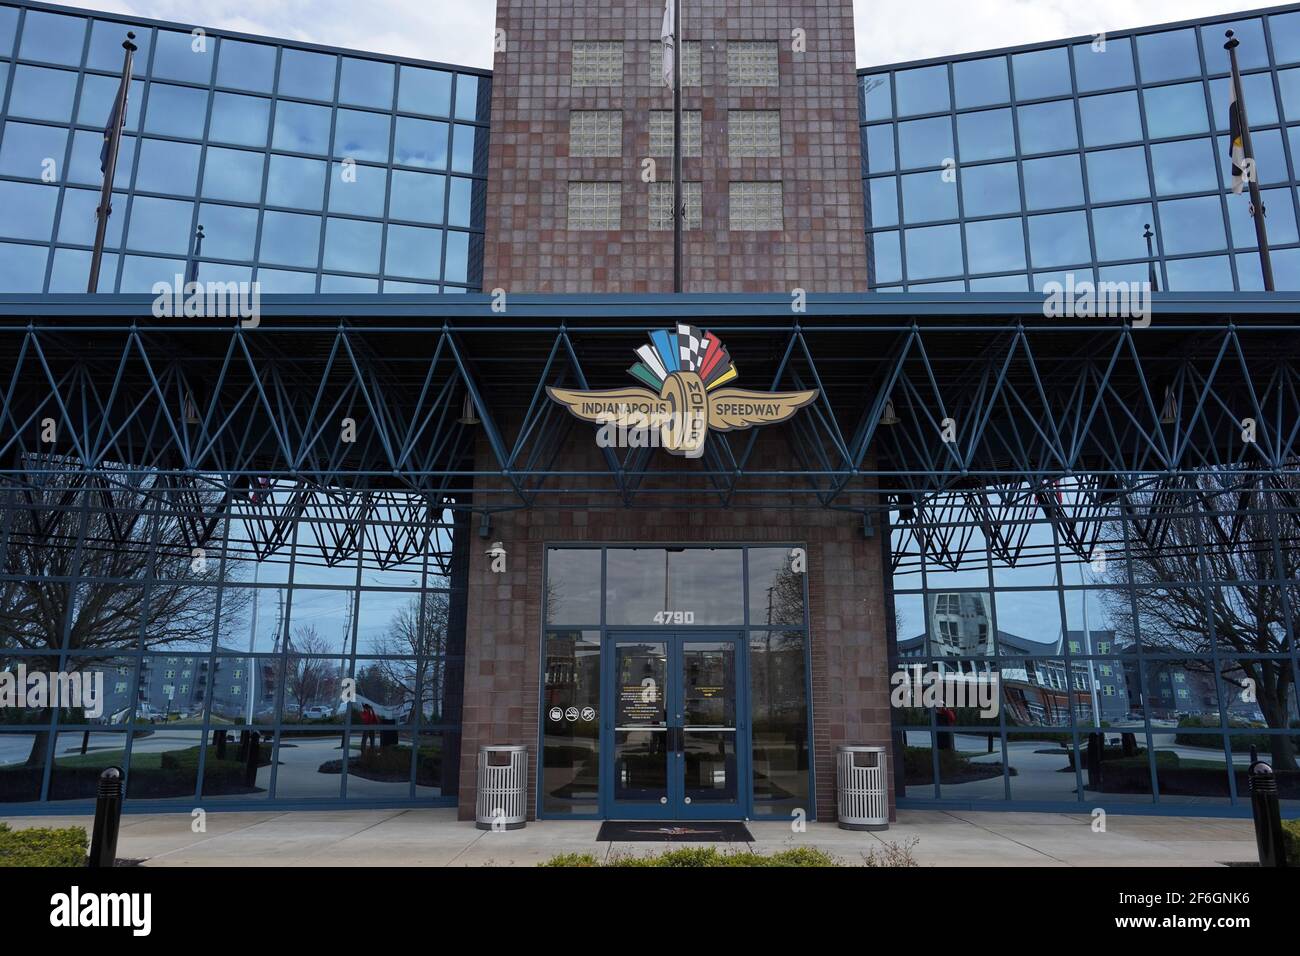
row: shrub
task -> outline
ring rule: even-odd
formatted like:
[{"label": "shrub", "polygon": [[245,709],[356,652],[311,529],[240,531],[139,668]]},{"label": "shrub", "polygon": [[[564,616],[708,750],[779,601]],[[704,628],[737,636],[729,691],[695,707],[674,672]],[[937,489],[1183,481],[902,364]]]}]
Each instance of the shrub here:
[{"label": "shrub", "polygon": [[[349,775],[382,782],[398,782],[410,779],[411,749],[407,743],[393,746],[370,747],[353,750],[349,757],[348,770]],[[418,750],[416,766],[416,783],[423,786],[437,786],[441,779],[442,755],[440,746],[421,746]],[[342,773],[342,759],[333,759],[323,762],[318,769],[319,773],[336,774]]]},{"label": "shrub", "polygon": [[686,868],[737,866],[748,865],[738,860],[742,853],[746,856],[753,856],[752,852],[722,853],[712,846],[685,847],[646,857],[615,857],[608,865],[619,866],[638,866]]},{"label": "shrub", "polygon": [[1286,820],[1282,821],[1284,843],[1288,864],[1292,866],[1300,866],[1300,819]]},{"label": "shrub", "polygon": [[750,850],[720,850],[712,846],[678,848],[659,854],[644,856],[619,855],[612,857],[605,865],[619,867],[696,868],[705,867],[835,867],[841,864],[823,851],[807,847],[793,848],[766,855]]},{"label": "shrub", "polygon": [[901,845],[891,842],[886,844],[882,847],[873,849],[863,856],[863,866],[877,868],[912,868],[920,866],[911,853],[920,840],[914,837],[907,840]]},{"label": "shrub", "polygon": [[596,867],[600,865],[595,856],[590,854],[567,853],[569,854],[560,854],[538,865],[544,867]]},{"label": "shrub", "polygon": [[49,828],[35,828],[13,831],[5,824],[0,822],[0,867],[85,867],[87,852],[87,837],[85,831],[79,827],[57,829]]},{"label": "shrub", "polygon": [[836,867],[840,865],[834,857],[820,850],[809,847],[798,847],[777,852],[769,857],[766,865],[781,867]]},{"label": "shrub", "polygon": [[[662,853],[648,855],[614,854],[602,863],[594,855],[573,853],[558,855],[538,865],[552,867],[614,867],[685,868],[752,867],[780,868],[793,867],[841,867],[841,862],[827,852],[811,847],[794,847],[767,854],[746,850],[720,850],[712,845],[672,849]],[[902,858],[893,852],[886,852],[875,862],[867,862],[868,866],[915,866],[915,862],[904,863],[883,861],[895,861]],[[909,849],[913,842],[901,853],[910,859]],[[889,850],[898,850],[895,844],[889,844]]]},{"label": "shrub", "polygon": [[[1228,721],[1229,730],[1233,731],[1232,744],[1233,750],[1244,752],[1251,746],[1255,746],[1263,756],[1272,752],[1272,735],[1243,733],[1241,730],[1264,729],[1267,725],[1232,715]],[[1222,750],[1221,738],[1211,735],[1175,734],[1175,743],[1179,745]],[[1218,716],[1186,715],[1178,720],[1178,728],[1203,728],[1218,730],[1220,726]],[[1300,729],[1300,721],[1291,721],[1290,728]],[[1292,738],[1300,747],[1300,735]]]},{"label": "shrub", "polygon": [[[951,784],[966,782],[1002,775],[1002,761],[991,761],[974,762],[961,752],[949,749],[938,749],[941,781]],[[932,750],[927,747],[909,747],[904,748],[904,766],[905,778],[910,785],[933,782]],[[1011,768],[1012,775],[1016,775],[1015,768]]]}]

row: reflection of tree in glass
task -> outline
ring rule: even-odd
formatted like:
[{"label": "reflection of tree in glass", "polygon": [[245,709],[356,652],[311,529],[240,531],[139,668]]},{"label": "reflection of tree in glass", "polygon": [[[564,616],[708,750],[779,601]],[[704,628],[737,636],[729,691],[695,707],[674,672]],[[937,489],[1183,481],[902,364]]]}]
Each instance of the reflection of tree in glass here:
[{"label": "reflection of tree in glass", "polygon": [[751,624],[799,624],[803,622],[804,593],[803,589],[804,579],[803,574],[793,571],[788,563],[783,563],[774,573],[763,597],[765,619],[760,621],[751,621]]},{"label": "reflection of tree in glass", "polygon": [[[1275,476],[1245,488],[1233,475],[1223,474],[1198,478],[1197,497],[1183,496],[1160,524],[1150,523],[1147,535],[1138,521],[1133,523],[1135,541],[1130,553],[1137,598],[1137,628],[1127,589],[1102,592],[1120,641],[1162,652],[1175,652],[1207,658],[1217,637],[1224,693],[1240,695],[1251,680],[1260,710],[1269,728],[1286,729],[1291,723],[1293,673],[1290,660],[1252,659],[1246,655],[1290,653],[1292,645],[1280,588],[1273,584],[1243,583],[1274,579],[1277,574],[1276,555],[1280,553],[1282,580],[1300,580],[1300,528],[1293,512],[1300,476]],[[1297,769],[1295,738],[1291,735],[1269,735],[1275,769]],[[1124,562],[1114,562],[1105,576],[1110,584],[1127,585]],[[1150,514],[1159,504],[1151,493],[1134,502],[1137,514]],[[1188,660],[1184,666],[1213,675],[1212,660]],[[1214,582],[1210,587],[1177,587],[1177,582]],[[1275,552],[1274,526],[1281,540]]]},{"label": "reflection of tree in glass", "polygon": [[543,589],[543,621],[549,623],[553,621],[553,614],[560,605],[561,595],[558,582],[548,577]]},{"label": "reflection of tree in glass", "polygon": [[[209,520],[222,509],[223,498],[220,492],[197,489],[163,490],[147,481],[130,485],[68,472],[46,477],[41,488],[10,488],[5,492],[4,507],[9,533],[0,566],[8,577],[0,583],[0,651],[17,648],[51,653],[24,659],[28,670],[56,671],[66,625],[69,649],[109,653],[143,644],[145,651],[178,646],[210,646],[216,618],[218,587],[223,578],[219,556],[210,555],[198,560],[193,550],[209,540],[199,529],[200,517]],[[242,589],[226,590],[222,631],[249,599]],[[36,731],[27,765],[43,763],[49,731]],[[65,667],[102,667],[103,659],[73,657]],[[221,538],[220,524],[206,529],[211,538]]]},{"label": "reflection of tree in glass", "polygon": [[334,705],[339,698],[340,684],[340,667],[337,659],[322,656],[329,653],[329,646],[311,623],[292,628],[288,648],[290,655],[305,655],[290,657],[287,671],[286,691],[296,707],[295,714],[300,717],[309,706],[320,704]]},{"label": "reflection of tree in glass", "polygon": [[406,659],[400,660],[378,660],[368,666],[365,680],[372,683],[358,682],[358,691],[369,697],[364,688],[368,686],[383,696],[370,698],[379,701],[386,700],[416,701],[418,688],[421,713],[427,717],[440,718],[443,704],[444,660],[446,649],[449,600],[446,592],[426,591],[422,599],[414,596],[393,616],[386,633],[376,641],[376,653]]}]

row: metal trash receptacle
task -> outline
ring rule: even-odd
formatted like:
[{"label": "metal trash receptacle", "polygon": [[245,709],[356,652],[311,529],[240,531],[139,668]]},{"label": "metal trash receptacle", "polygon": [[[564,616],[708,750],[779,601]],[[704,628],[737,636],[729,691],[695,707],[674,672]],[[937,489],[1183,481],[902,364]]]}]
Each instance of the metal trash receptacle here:
[{"label": "metal trash receptacle", "polygon": [[526,825],[527,748],[520,745],[490,745],[480,747],[477,768],[476,827],[480,829],[520,829]]},{"label": "metal trash receptacle", "polygon": [[888,830],[888,814],[886,748],[878,746],[839,746],[837,750],[838,823],[840,828],[852,830]]}]

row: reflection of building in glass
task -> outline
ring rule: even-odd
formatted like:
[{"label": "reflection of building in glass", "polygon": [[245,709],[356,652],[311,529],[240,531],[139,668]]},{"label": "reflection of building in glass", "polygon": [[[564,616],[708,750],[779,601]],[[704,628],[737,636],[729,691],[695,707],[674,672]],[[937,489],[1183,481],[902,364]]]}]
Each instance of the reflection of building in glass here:
[{"label": "reflection of building in glass", "polygon": [[[996,659],[940,660],[933,663],[938,672],[963,674],[998,673],[1010,724],[1064,726],[1070,723],[1071,698],[1078,723],[1092,723],[1094,693],[1101,725],[1140,720],[1147,718],[1169,722],[1184,718],[1217,718],[1221,708],[1211,663],[1149,657],[1140,665],[1136,647],[1130,645],[1116,651],[1114,630],[1090,630],[1092,660],[1085,655],[1089,648],[1084,632],[1072,630],[1065,633],[1071,659],[1068,669],[1061,642],[1040,643],[1000,630],[997,636],[999,654]],[[959,635],[960,622],[973,620],[977,614],[961,615],[960,607],[979,608],[985,596],[939,592],[927,598],[943,612],[937,620]],[[1258,702],[1243,700],[1237,685],[1226,680],[1224,708],[1232,717],[1248,721],[1264,720]],[[897,657],[910,660],[924,658],[925,635],[899,641]],[[1140,666],[1146,670],[1145,693],[1140,678]],[[960,603],[950,599],[973,597],[981,600]]]},{"label": "reflection of building in glass", "polygon": [[993,651],[990,639],[991,618],[986,593],[935,593],[927,596],[931,641],[931,653],[937,656],[958,656],[987,654]]},{"label": "reflection of building in glass", "polygon": [[[1078,721],[1092,721],[1094,681],[1102,722],[1127,713],[1124,675],[1114,673],[1108,664],[1103,670],[1095,661],[1074,659],[1074,655],[1082,654],[1082,632],[1066,632],[1071,658],[1068,668],[1060,640],[1049,643],[1036,642],[1005,631],[997,631],[997,659],[941,660],[934,663],[939,673],[997,673],[1009,724],[1061,726],[1070,724],[1071,700]],[[981,610],[987,606],[987,594],[935,593],[926,598],[941,612],[936,619],[950,634],[983,633],[988,621],[981,618]],[[898,655],[902,659],[924,657],[924,634],[899,642]],[[1113,631],[1091,631],[1094,653],[1114,641]]]},{"label": "reflection of building in glass", "polygon": [[[1140,690],[1139,665],[1135,648],[1128,647],[1121,651],[1124,684],[1134,702],[1145,700],[1148,718],[1168,721],[1186,717],[1210,718],[1216,724],[1222,708],[1234,719],[1262,722],[1264,717],[1257,702],[1243,700],[1238,683],[1242,676],[1241,671],[1223,663],[1223,700],[1221,705],[1212,661],[1173,660],[1145,657],[1140,666],[1146,670],[1145,693]],[[1135,704],[1136,716],[1142,717],[1140,704]]]},{"label": "reflection of building in glass", "polygon": [[[273,711],[278,683],[275,678],[275,664],[264,659],[200,654],[184,653],[147,655],[141,659],[138,672],[134,663],[113,662],[88,668],[88,672],[100,671],[104,674],[105,703],[102,723],[125,724],[135,706],[137,720],[201,719],[207,702],[211,698],[213,713],[236,714],[245,711],[249,694],[254,694],[253,717],[264,718]],[[220,652],[229,653],[230,648],[217,648]]]}]

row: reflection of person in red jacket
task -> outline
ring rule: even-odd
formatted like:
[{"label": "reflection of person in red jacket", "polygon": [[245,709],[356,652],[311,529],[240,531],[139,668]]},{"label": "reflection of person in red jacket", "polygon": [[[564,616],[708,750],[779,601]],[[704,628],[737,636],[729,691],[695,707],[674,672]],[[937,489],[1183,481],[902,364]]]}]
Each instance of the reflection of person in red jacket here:
[{"label": "reflection of person in red jacket", "polygon": [[[936,722],[941,727],[950,727],[956,725],[956,713],[952,708],[942,707],[936,711]],[[953,734],[940,732],[937,736],[938,750],[952,750],[954,746]]]},{"label": "reflection of person in red jacket", "polygon": [[364,751],[367,747],[374,748],[376,744],[376,731],[372,728],[380,723],[380,719],[370,704],[365,702],[362,709],[361,718],[362,724],[369,728],[364,731],[362,739],[362,750]]}]

